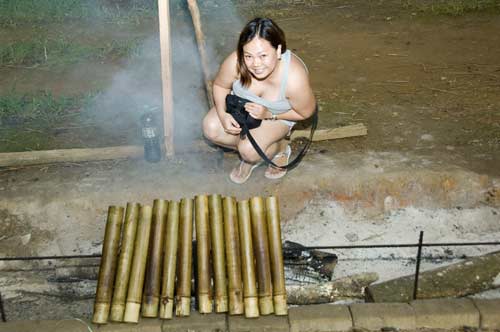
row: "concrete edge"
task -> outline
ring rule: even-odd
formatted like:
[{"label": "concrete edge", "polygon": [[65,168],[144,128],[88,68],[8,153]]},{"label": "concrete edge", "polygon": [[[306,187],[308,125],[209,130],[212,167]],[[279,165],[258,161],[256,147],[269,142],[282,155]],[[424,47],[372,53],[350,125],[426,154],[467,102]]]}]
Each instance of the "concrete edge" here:
[{"label": "concrete edge", "polygon": [[[335,325],[327,324],[318,328],[318,315],[308,315],[303,313],[311,312],[311,308],[302,310],[299,306],[290,311],[287,320],[288,330],[292,332],[294,322],[301,321],[301,326],[306,326],[309,319],[312,326],[316,326],[315,331],[354,331],[360,329],[371,331],[380,331],[381,327],[388,327],[406,331],[410,326],[404,323],[400,326],[383,326],[385,322],[402,322],[410,320],[416,322],[415,327],[411,326],[411,330],[432,328],[450,330],[462,327],[481,329],[498,329],[500,325],[500,299],[489,300],[465,298],[458,299],[442,299],[418,300],[407,303],[359,303],[348,305],[337,305],[333,304],[311,305],[323,310],[316,311],[324,313],[325,322],[337,319],[329,314],[328,306],[341,308],[351,317],[343,317],[344,323]],[[148,326],[155,325],[161,332],[169,328],[169,322],[152,319],[143,319],[137,324],[109,324],[101,326],[94,325],[85,319],[65,319],[63,320],[32,320],[0,322],[0,332],[26,332],[30,331],[45,332],[57,332],[58,328],[64,326],[64,332],[133,331],[141,331]],[[177,324],[194,331],[220,331],[220,324],[215,328],[213,318],[217,316],[223,318],[226,331],[231,331],[228,322],[228,315],[214,314],[208,314],[208,319],[197,317],[195,327],[191,323],[191,319],[185,318],[177,320]],[[257,319],[248,319],[247,326],[249,331],[262,331]],[[364,322],[370,320],[377,323],[361,326],[356,323],[356,319],[361,317]],[[409,306],[414,310],[392,310],[392,308],[404,307]],[[349,318],[350,325],[345,324],[345,318]],[[467,316],[476,318],[467,320]],[[457,319],[457,313],[462,316]],[[283,329],[282,322],[279,330]],[[461,325],[464,321],[467,325]]]}]

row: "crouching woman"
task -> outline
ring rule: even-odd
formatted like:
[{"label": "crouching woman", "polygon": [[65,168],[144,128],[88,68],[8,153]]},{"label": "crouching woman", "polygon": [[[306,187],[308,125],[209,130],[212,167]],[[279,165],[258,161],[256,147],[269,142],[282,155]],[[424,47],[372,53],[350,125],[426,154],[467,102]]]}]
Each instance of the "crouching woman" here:
[{"label": "crouching woman", "polygon": [[[263,120],[260,126],[250,131],[258,144],[268,157],[278,166],[286,165],[292,151],[285,138],[296,122],[306,119],[314,114],[316,103],[309,81],[307,68],[300,58],[287,49],[284,33],[270,18],[255,18],[246,25],[241,32],[236,50],[224,60],[214,81],[213,92],[215,107],[208,112],[203,121],[203,132],[207,139],[220,146],[237,150],[240,156],[240,161],[230,173],[231,181],[241,184],[247,181],[254,169],[263,162],[247,137],[240,138],[241,127],[232,115],[226,112],[225,98],[230,93],[249,100],[245,105],[245,109],[253,118]],[[265,172],[265,176],[270,179],[282,178],[287,171],[269,165]]]}]

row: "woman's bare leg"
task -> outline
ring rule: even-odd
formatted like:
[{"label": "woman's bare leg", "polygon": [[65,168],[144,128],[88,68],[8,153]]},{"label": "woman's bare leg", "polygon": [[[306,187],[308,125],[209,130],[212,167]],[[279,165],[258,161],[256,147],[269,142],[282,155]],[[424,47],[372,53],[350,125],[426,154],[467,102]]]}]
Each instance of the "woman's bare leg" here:
[{"label": "woman's bare leg", "polygon": [[236,150],[238,143],[240,139],[239,135],[234,135],[226,133],[223,128],[216,111],[213,107],[206,115],[203,120],[203,133],[206,138],[215,144],[228,148]]},{"label": "woman's bare leg", "polygon": [[[270,159],[277,153],[280,151],[283,138],[289,133],[289,127],[281,122],[273,121],[263,121],[260,127],[251,130],[252,135],[259,146],[266,154]],[[238,144],[238,152],[239,152],[243,162],[236,167],[231,173],[231,177],[234,179],[243,179],[247,177],[253,166],[261,161],[261,158],[247,137],[243,140],[240,140]]]}]

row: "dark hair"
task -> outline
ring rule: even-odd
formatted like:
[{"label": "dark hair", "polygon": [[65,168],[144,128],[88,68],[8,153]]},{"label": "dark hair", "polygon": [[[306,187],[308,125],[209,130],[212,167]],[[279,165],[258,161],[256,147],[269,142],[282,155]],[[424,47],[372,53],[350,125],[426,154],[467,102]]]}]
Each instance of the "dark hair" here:
[{"label": "dark hair", "polygon": [[247,23],[240,34],[237,47],[237,70],[240,75],[240,81],[243,86],[248,86],[251,81],[251,75],[244,61],[243,50],[244,45],[245,45],[257,37],[267,40],[271,44],[273,48],[277,49],[280,44],[281,46],[281,53],[286,52],[286,47],[285,34],[277,24],[268,18],[256,18]]}]

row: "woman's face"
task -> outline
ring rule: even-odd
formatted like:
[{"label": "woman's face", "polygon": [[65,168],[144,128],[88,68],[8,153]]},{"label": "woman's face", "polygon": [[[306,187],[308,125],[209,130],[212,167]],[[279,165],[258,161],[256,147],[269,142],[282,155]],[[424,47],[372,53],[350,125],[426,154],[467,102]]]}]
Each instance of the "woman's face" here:
[{"label": "woman's face", "polygon": [[252,75],[259,80],[264,80],[272,74],[276,67],[281,54],[281,44],[277,49],[273,48],[269,41],[257,37],[252,40],[243,46],[243,55],[245,64]]}]

